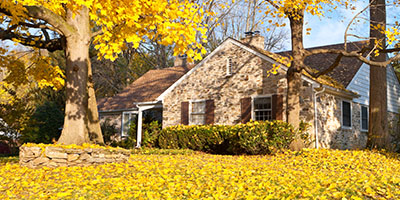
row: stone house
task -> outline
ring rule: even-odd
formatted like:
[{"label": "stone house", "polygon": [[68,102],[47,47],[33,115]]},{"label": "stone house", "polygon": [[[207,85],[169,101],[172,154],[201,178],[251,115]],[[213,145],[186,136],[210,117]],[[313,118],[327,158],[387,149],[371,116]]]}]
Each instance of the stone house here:
[{"label": "stone house", "polygon": [[[147,96],[139,92],[158,91],[149,98],[136,97],[132,98],[127,94],[123,92],[115,97],[102,101],[99,105],[100,114],[103,118],[119,109],[120,116],[124,116],[127,112],[138,113],[138,146],[140,146],[141,112],[146,109],[156,108],[160,109],[163,127],[181,124],[233,124],[244,123],[250,120],[285,120],[287,83],[286,78],[287,67],[283,64],[272,74],[273,65],[278,65],[287,52],[276,54],[264,50],[264,38],[256,34],[247,36],[240,41],[229,38],[222,43],[212,52],[199,63],[193,67],[186,67],[184,71],[182,66],[177,66],[169,69],[183,69],[167,83],[154,81],[157,72],[149,72],[129,86],[125,91],[131,91],[134,96]],[[320,148],[355,149],[366,147],[368,124],[369,82],[369,66],[353,58],[343,58],[339,66],[325,76],[315,79],[305,73],[302,77],[303,82],[300,94],[301,112],[300,118],[311,125],[309,132],[315,142],[312,146]],[[391,123],[397,120],[400,102],[400,85],[392,67],[388,65],[387,70],[388,100],[388,111]],[[335,59],[335,55],[316,55],[306,59],[304,63],[316,70],[322,70],[328,67]],[[125,99],[121,102],[129,103],[131,111],[123,110],[119,98]],[[142,85],[145,89],[139,90],[135,87],[143,82],[142,78],[148,82],[155,84]],[[348,46],[351,50],[361,47],[362,41]],[[343,48],[343,44],[326,46],[323,48]],[[105,106],[109,104],[115,104],[115,109]],[[116,118],[124,124],[124,119]]]}]

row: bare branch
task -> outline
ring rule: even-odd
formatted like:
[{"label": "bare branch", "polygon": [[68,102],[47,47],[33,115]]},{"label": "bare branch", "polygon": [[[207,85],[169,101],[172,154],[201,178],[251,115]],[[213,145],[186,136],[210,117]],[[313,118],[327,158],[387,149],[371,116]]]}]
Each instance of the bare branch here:
[{"label": "bare branch", "polygon": [[274,3],[274,2],[270,0],[265,0],[270,4],[274,7],[274,8],[279,9],[279,6]]},{"label": "bare branch", "polygon": [[362,10],[355,15],[349,23],[347,27],[346,28],[344,35],[344,49],[347,50],[347,36],[349,36],[358,37],[352,34],[350,34],[348,35],[347,33],[351,25],[357,17],[363,13],[363,12],[367,10],[374,1],[370,1],[372,2],[367,5],[369,6],[367,6]]}]

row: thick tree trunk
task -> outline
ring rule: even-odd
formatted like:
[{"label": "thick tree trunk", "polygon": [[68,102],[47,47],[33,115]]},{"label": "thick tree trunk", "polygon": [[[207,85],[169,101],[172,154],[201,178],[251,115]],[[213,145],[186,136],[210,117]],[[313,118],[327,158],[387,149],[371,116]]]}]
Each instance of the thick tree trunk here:
[{"label": "thick tree trunk", "polygon": [[[299,99],[301,88],[301,72],[303,65],[304,56],[303,37],[303,21],[304,11],[300,11],[294,15],[296,16],[290,15],[289,18],[291,29],[292,53],[293,61],[292,59],[291,65],[287,73],[287,81],[288,85],[287,92],[287,112],[286,110],[287,118],[287,122],[291,124],[296,128],[298,128],[300,123],[300,97]],[[300,138],[296,138],[290,146],[290,150],[299,150],[304,148],[304,142]]]},{"label": "thick tree trunk", "polygon": [[66,35],[66,74],[67,81],[66,84],[66,101],[64,125],[58,144],[80,144],[89,142],[89,138],[87,128],[87,113],[88,103],[87,86],[88,66],[90,65],[89,58],[90,30],[88,9],[84,7],[73,18],[72,13],[67,12],[67,23],[75,27],[77,31],[70,35]]},{"label": "thick tree trunk", "polygon": [[88,123],[87,127],[90,140],[95,143],[98,144],[104,144],[104,140],[102,134],[99,119],[97,104],[95,94],[94,85],[92,77],[92,68],[90,63],[89,62],[88,69],[88,81],[87,85],[88,95],[88,106],[87,115]]},{"label": "thick tree trunk", "polygon": [[[388,130],[387,109],[387,89],[386,72],[386,68],[377,66],[370,66],[370,94],[369,123],[368,147],[371,148],[384,149],[391,150],[390,138]],[[386,44],[385,39],[385,34],[380,32],[382,30],[377,30],[371,27],[375,27],[379,24],[385,28],[386,26],[386,13],[385,0],[370,0],[371,5],[370,10],[370,36],[372,38],[370,42],[371,47],[373,47],[376,40],[373,38],[378,38],[381,42],[382,47],[384,48]],[[374,56],[374,52],[370,58],[373,61],[379,61],[381,62],[386,60],[386,54],[382,53],[378,56]]]}]

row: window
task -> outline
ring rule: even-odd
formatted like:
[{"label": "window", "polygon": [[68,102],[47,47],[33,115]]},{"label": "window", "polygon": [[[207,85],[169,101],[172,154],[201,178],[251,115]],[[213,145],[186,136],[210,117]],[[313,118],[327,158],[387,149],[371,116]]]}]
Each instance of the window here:
[{"label": "window", "polygon": [[259,98],[254,98],[253,104],[254,112],[254,120],[260,121],[271,120],[272,120],[272,98],[270,97],[257,97]]},{"label": "window", "polygon": [[134,124],[136,121],[136,112],[123,112],[122,122],[121,135],[122,136],[128,136],[129,131],[131,123],[133,122]]},{"label": "window", "polygon": [[351,128],[352,124],[351,123],[351,103],[347,101],[342,101],[342,126],[346,128]]},{"label": "window", "polygon": [[368,131],[368,108],[365,106],[361,106],[361,130],[364,131]]},{"label": "window", "polygon": [[206,103],[206,101],[202,100],[199,100],[195,101],[191,101],[190,114],[189,124],[194,125],[200,125],[205,124]]},{"label": "window", "polygon": [[232,74],[232,59],[230,58],[227,59],[226,68],[226,76],[231,76]]}]

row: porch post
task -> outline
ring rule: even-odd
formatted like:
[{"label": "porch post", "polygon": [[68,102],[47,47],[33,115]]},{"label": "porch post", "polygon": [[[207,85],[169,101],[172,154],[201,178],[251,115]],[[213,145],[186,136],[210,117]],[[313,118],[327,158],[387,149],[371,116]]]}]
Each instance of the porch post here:
[{"label": "porch post", "polygon": [[141,147],[142,135],[142,127],[143,119],[142,121],[143,115],[143,111],[139,106],[138,119],[137,134],[137,143],[136,148],[140,148]]}]

